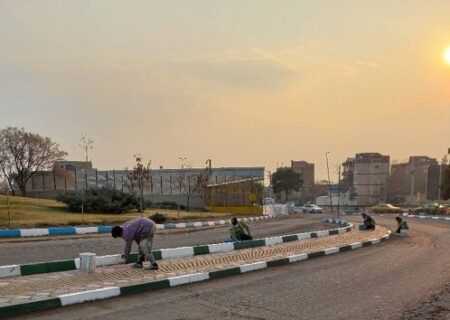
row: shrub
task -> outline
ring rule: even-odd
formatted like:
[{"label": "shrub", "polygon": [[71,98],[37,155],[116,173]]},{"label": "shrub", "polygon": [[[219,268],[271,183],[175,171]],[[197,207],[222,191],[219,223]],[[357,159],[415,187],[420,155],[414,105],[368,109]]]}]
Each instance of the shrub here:
[{"label": "shrub", "polygon": [[[118,214],[136,209],[138,205],[135,199],[130,195],[117,190],[102,188],[100,189],[94,189],[86,190],[84,197],[84,212],[91,213],[114,213]],[[79,192],[74,193],[68,193],[62,194],[57,197],[57,200],[67,204],[68,210],[74,212],[81,212],[83,194]]]},{"label": "shrub", "polygon": [[[154,207],[161,209],[165,209],[176,210],[178,209],[178,204],[175,202],[169,202],[165,201],[165,202],[156,203]],[[180,205],[180,209],[183,210],[185,210],[186,206],[182,205]]]},{"label": "shrub", "polygon": [[166,222],[168,218],[166,214],[158,213],[158,212],[148,217],[151,219],[156,223],[159,224]]}]

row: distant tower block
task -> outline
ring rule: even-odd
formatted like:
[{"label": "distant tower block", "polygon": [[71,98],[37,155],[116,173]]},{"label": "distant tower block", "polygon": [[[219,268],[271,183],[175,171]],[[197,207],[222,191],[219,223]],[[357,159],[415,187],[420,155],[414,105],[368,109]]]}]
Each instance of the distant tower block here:
[{"label": "distant tower block", "polygon": [[80,271],[83,275],[84,274],[94,273],[96,268],[96,254],[94,253],[80,253]]}]

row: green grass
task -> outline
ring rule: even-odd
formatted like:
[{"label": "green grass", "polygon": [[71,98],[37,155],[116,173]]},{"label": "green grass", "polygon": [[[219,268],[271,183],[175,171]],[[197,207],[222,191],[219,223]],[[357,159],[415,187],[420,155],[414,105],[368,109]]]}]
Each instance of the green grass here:
[{"label": "green grass", "polygon": [[[65,204],[53,200],[22,197],[14,196],[10,196],[11,220],[11,228],[44,227],[59,226],[82,225],[82,217],[81,213],[72,213],[67,211]],[[138,211],[121,214],[107,214],[109,213],[94,214],[90,213],[84,214],[84,221],[86,225],[108,225],[119,224],[131,219],[138,217]],[[231,216],[233,214],[213,213],[194,211],[180,211],[180,220],[192,220]],[[0,194],[0,228],[8,228],[8,214],[6,196]],[[176,210],[156,209],[146,209],[143,216],[148,217],[157,212],[165,214],[172,220],[177,220],[178,214]]]}]

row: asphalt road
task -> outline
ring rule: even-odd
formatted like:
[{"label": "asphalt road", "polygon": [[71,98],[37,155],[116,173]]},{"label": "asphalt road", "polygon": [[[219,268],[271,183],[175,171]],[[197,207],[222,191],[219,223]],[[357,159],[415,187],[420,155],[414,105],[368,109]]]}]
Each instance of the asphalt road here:
[{"label": "asphalt road", "polygon": [[[422,316],[410,318],[408,310],[413,310],[428,302],[433,293],[439,292],[449,280],[450,272],[450,254],[448,249],[450,242],[450,225],[444,223],[409,220],[411,235],[405,238],[394,237],[388,241],[374,246],[294,264],[222,279],[90,303],[34,313],[20,319],[96,319],[121,320],[125,318],[140,319],[326,319],[444,319],[447,314],[434,313],[432,318],[425,312]],[[377,217],[377,222],[394,229],[394,219]]]},{"label": "asphalt road", "polygon": [[[124,247],[124,243],[122,239],[114,239],[108,234],[85,237],[62,238],[48,237],[45,241],[37,240],[24,239],[24,241],[12,242],[4,241],[0,242],[0,265],[16,264],[57,260],[72,259],[78,257],[80,252],[93,252],[98,255],[102,255],[122,253]],[[326,215],[306,215],[301,214],[285,217],[256,222],[250,222],[249,225],[251,232],[254,237],[263,237],[334,228],[335,226],[321,222]],[[193,229],[162,231],[158,231],[154,241],[154,249],[187,246],[223,242],[229,235],[228,226],[205,229]],[[135,243],[132,250],[137,250]]]}]

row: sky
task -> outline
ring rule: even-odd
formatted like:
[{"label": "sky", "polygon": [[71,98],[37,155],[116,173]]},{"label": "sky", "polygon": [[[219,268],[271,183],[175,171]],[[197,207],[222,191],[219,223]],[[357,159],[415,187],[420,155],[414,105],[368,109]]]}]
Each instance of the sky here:
[{"label": "sky", "polygon": [[78,143],[82,132],[94,140],[94,148],[89,157],[97,169],[120,169],[133,166],[133,154],[140,153],[154,167],[176,168],[184,157],[195,167],[204,167],[206,159],[212,159],[212,167],[233,166],[263,166],[272,171],[278,166],[290,166],[290,160],[305,160],[316,164],[316,180],[327,178],[325,153],[329,152],[332,179],[336,181],[335,166],[358,152],[378,152],[388,155],[395,161],[405,160],[411,155],[426,155],[441,159],[450,145],[450,65],[444,62],[443,53],[450,43],[450,1],[424,0],[345,1],[257,0],[122,1],[114,0],[77,1],[59,0],[0,0],[0,129],[13,125],[50,137],[69,153],[68,160],[83,160],[84,154]]}]

